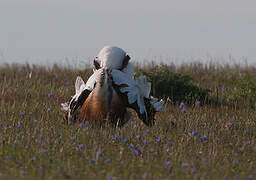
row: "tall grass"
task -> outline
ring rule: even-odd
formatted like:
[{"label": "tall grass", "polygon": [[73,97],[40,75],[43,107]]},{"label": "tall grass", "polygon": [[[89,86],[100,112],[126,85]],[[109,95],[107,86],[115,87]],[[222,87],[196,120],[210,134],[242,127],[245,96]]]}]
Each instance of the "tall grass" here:
[{"label": "tall grass", "polygon": [[[104,128],[100,129],[91,128],[88,124],[77,124],[70,126],[60,124],[64,113],[60,111],[60,103],[67,101],[74,93],[74,82],[77,75],[82,76],[86,81],[92,72],[91,70],[77,70],[70,68],[61,68],[57,66],[50,68],[35,66],[8,65],[0,67],[0,179],[237,179],[256,179],[256,131],[255,98],[256,70],[252,67],[244,67],[224,65],[217,65],[189,64],[176,67],[175,65],[170,66],[153,64],[136,68],[138,74],[142,73],[147,74],[152,83],[154,93],[165,87],[161,94],[154,95],[171,98],[171,102],[168,101],[166,112],[156,114],[157,124],[151,128],[146,127],[133,112],[131,120],[123,129]],[[194,96],[196,100],[192,102],[186,102],[187,95],[175,102],[169,95],[168,86],[171,81],[181,81],[182,87],[174,91],[180,91],[184,88],[195,87],[199,90],[207,90],[207,97],[216,100],[204,104]],[[152,80],[163,71],[168,83],[157,85],[158,79]],[[181,79],[188,76],[189,80]]]}]

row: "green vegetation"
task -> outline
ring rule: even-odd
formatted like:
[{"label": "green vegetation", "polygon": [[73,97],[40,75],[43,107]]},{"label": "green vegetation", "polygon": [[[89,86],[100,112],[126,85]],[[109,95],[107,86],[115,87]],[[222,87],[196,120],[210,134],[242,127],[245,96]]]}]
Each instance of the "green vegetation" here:
[{"label": "green vegetation", "polygon": [[214,65],[190,64],[178,66],[156,65],[137,66],[138,74],[146,74],[152,83],[152,95],[168,99],[166,112],[158,113],[156,117],[157,125],[149,129],[133,114],[130,122],[122,129],[103,128],[99,129],[90,128],[88,124],[77,124],[70,126],[61,124],[63,113],[60,109],[60,103],[67,101],[74,93],[74,83],[77,75],[82,76],[86,81],[92,72],[91,70],[79,70],[57,67],[49,68],[34,66],[8,65],[0,67],[0,179],[226,179],[256,179],[256,118],[255,113],[256,91],[256,69],[252,67],[246,67],[223,65]]}]

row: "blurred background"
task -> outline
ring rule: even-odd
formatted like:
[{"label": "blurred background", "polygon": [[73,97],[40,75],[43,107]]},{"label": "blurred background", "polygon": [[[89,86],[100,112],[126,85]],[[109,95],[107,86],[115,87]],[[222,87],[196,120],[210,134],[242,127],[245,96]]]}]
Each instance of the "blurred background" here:
[{"label": "blurred background", "polygon": [[0,0],[0,63],[26,63],[46,65],[54,63],[62,64],[67,62],[72,63],[90,62],[104,45],[111,45],[120,46],[129,53],[134,61],[140,62],[151,61],[180,64],[182,63],[197,62],[207,63],[211,62],[218,63],[256,64],[256,1],[248,0],[217,0],[213,1],[203,0],[184,1],[180,0],[161,0],[157,1],[149,0],[131,0],[127,1],[113,0],[104,1],[96,0],[36,0]]}]

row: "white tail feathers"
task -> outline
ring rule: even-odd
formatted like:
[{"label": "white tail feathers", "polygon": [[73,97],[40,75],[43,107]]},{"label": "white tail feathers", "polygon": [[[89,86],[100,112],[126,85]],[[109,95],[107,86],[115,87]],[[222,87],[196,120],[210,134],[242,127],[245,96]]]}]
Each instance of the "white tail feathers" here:
[{"label": "white tail feathers", "polygon": [[150,103],[154,108],[156,112],[164,112],[165,110],[165,106],[164,105],[165,101],[164,103],[163,99],[160,99],[160,102],[158,99],[151,96],[150,99]]}]

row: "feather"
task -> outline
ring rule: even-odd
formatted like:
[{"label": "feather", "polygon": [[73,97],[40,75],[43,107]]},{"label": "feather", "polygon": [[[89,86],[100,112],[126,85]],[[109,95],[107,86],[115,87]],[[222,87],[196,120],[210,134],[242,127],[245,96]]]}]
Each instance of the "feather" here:
[{"label": "feather", "polygon": [[140,111],[140,114],[147,113],[144,101],[144,98],[149,98],[149,94],[151,89],[151,84],[147,82],[146,78],[145,76],[141,76],[138,78],[134,80],[130,75],[118,70],[112,70],[111,72],[114,83],[120,86],[121,85],[127,85],[124,87],[120,87],[120,91],[123,93],[127,93],[129,105],[137,101]]}]

